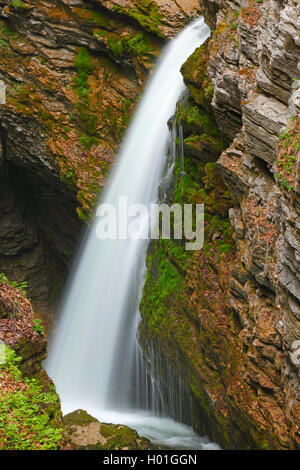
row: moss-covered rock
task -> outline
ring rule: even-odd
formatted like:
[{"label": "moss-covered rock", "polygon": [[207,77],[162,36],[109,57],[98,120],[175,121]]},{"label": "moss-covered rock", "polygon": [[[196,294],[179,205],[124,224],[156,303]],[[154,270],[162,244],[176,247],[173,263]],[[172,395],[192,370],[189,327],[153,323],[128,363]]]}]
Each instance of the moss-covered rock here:
[{"label": "moss-covered rock", "polygon": [[120,15],[129,17],[132,20],[136,22],[146,30],[162,38],[173,36],[182,29],[182,22],[187,23],[193,18],[199,16],[200,12],[199,3],[196,1],[185,2],[180,0],[176,2],[161,2],[154,0],[137,0],[133,2],[125,0],[114,0],[111,2],[106,2],[108,7]]},{"label": "moss-covered rock", "polygon": [[148,439],[139,436],[138,433],[127,426],[101,423],[96,419],[83,410],[77,410],[64,416],[65,432],[65,437],[70,447],[77,450],[140,450],[153,449],[154,447]]},{"label": "moss-covered rock", "polygon": [[203,45],[198,48],[194,52],[181,67],[181,72],[184,78],[184,81],[196,103],[206,109],[206,114],[211,114],[210,103],[213,96],[213,85],[208,75],[207,70],[209,55],[209,39]]},{"label": "moss-covered rock", "polygon": [[209,43],[207,40],[201,47],[197,48],[194,52],[181,67],[181,72],[184,78],[184,81],[190,93],[189,97],[180,101],[177,106],[177,118],[180,122],[183,128],[184,136],[184,145],[185,155],[199,158],[203,163],[216,161],[217,157],[228,144],[228,140],[219,129],[211,105],[213,94],[213,85],[208,75],[207,70],[209,55]]}]

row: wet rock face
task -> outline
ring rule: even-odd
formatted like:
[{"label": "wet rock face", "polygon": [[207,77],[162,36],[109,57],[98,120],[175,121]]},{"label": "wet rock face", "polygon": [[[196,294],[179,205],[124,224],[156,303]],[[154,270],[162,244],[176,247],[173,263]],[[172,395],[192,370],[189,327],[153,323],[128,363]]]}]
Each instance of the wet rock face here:
[{"label": "wet rock face", "polygon": [[67,443],[66,449],[83,450],[142,450],[153,449],[154,447],[148,439],[139,436],[137,432],[124,425],[117,425],[101,423],[96,419],[83,410],[77,410],[64,416],[65,436]]},{"label": "wet rock face", "polygon": [[[300,337],[299,218],[299,162],[300,154],[299,95],[300,83],[299,2],[292,0],[259,2],[250,0],[242,1],[213,0],[202,3],[206,21],[213,29],[208,48],[208,57],[202,54],[202,63],[208,62],[207,71],[213,86],[212,106],[219,129],[230,139],[231,143],[220,155],[216,154],[218,172],[225,180],[233,198],[228,216],[233,229],[236,248],[228,253],[228,258],[218,263],[213,244],[219,234],[206,235],[206,251],[195,256],[182,274],[180,294],[169,292],[165,284],[159,295],[167,299],[159,312],[163,319],[158,319],[157,297],[151,295],[151,291],[162,276],[157,263],[146,281],[145,291],[150,297],[150,301],[143,299],[142,312],[150,332],[160,338],[160,346],[175,368],[180,369],[199,407],[200,419],[195,417],[195,426],[201,428],[201,421],[212,436],[226,448],[294,449],[300,447],[299,342]],[[201,67],[201,61],[190,60],[182,69],[187,84],[198,105],[199,90],[206,79]],[[179,363],[173,356],[178,345],[181,352]],[[174,256],[174,250],[165,257],[165,263]],[[219,215],[215,208],[211,208],[207,199],[208,209]],[[180,329],[189,331],[189,335],[182,336]],[[187,68],[193,63],[195,70]]]}]

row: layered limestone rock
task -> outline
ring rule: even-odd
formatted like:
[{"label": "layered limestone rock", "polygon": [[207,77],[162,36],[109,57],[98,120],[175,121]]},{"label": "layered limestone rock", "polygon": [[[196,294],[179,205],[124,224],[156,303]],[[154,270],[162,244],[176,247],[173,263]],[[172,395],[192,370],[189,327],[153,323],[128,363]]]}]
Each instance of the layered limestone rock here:
[{"label": "layered limestone rock", "polygon": [[[217,159],[217,171],[224,178],[232,198],[228,214],[234,233],[235,249],[230,249],[222,258],[215,244],[224,234],[224,227],[212,224],[210,214],[220,217],[219,209],[206,203],[206,241],[203,250],[182,266],[175,250],[160,252],[161,260],[149,259],[150,273],[147,278],[142,308],[144,322],[142,331],[160,338],[159,345],[175,370],[181,371],[197,403],[198,411],[194,425],[207,431],[226,448],[294,449],[300,447],[299,342],[300,337],[299,230],[299,160],[300,156],[299,91],[300,77],[299,2],[292,0],[237,1],[211,0],[202,3],[204,14],[213,31],[208,48],[208,58],[203,52],[194,63],[194,71],[187,72],[187,65],[182,69],[191,94],[201,108],[201,88],[206,79],[200,65],[208,60],[207,75],[212,80],[213,90],[211,104],[219,130],[232,142]],[[151,298],[152,285],[159,285],[167,274],[162,265],[171,262],[172,286],[167,284]],[[217,200],[202,173],[192,170],[187,174],[201,186],[201,178],[210,201]],[[203,190],[188,191],[194,202],[203,201]],[[202,147],[191,156],[202,160],[204,155]],[[194,134],[200,134],[194,127]]]},{"label": "layered limestone rock", "polygon": [[[236,66],[231,92],[219,78],[222,70],[227,70],[227,62],[232,69],[232,61],[219,49],[221,40],[217,36],[211,56],[209,72],[216,90],[225,90],[234,102],[240,95],[241,130],[230,148],[221,155],[218,165],[234,192],[236,205],[231,212],[231,220],[235,232],[240,266],[250,277],[242,280],[233,273],[232,279],[233,287],[230,302],[241,322],[242,329],[240,333],[250,366],[244,366],[245,379],[257,394],[259,407],[256,419],[265,425],[266,429],[271,425],[278,447],[299,447],[299,380],[295,350],[300,333],[296,312],[300,295],[299,272],[299,229],[296,222],[299,216],[298,173],[300,143],[299,112],[297,101],[300,74],[299,61],[299,3],[293,1],[249,3],[240,4],[241,10],[221,10],[218,19],[220,24],[225,21],[223,15],[229,17],[229,35],[236,34],[238,62]],[[212,105],[219,111],[223,108],[226,114],[227,108],[219,99],[216,91]],[[274,423],[275,413],[280,425]],[[263,374],[266,381],[260,382]],[[223,47],[229,47],[229,40]]]}]

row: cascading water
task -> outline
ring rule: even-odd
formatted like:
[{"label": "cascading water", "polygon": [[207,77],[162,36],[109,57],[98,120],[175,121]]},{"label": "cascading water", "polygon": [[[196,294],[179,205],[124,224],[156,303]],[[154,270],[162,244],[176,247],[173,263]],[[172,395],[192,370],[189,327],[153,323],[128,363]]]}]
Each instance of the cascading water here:
[{"label": "cascading water", "polygon": [[[202,440],[200,444],[192,430],[173,421],[131,411],[136,404],[131,388],[133,374],[132,365],[142,359],[135,357],[137,349],[138,307],[144,275],[144,263],[148,241],[144,239],[121,238],[101,240],[96,235],[96,220],[90,228],[65,296],[59,321],[51,342],[46,367],[49,374],[54,380],[61,398],[63,411],[68,412],[78,408],[84,408],[103,421],[129,423],[143,434],[162,441],[161,433],[171,439],[178,435],[182,444],[188,436],[193,449],[212,445]],[[190,25],[166,47],[158,63],[133,119],[121,148],[118,162],[112,174],[101,202],[119,208],[120,197],[127,197],[128,206],[138,203],[148,207],[157,200],[159,184],[165,163],[165,156],[169,133],[167,121],[174,112],[177,100],[184,89],[180,68],[193,51],[209,37],[209,29],[201,18]],[[160,419],[160,424],[154,420]]]}]

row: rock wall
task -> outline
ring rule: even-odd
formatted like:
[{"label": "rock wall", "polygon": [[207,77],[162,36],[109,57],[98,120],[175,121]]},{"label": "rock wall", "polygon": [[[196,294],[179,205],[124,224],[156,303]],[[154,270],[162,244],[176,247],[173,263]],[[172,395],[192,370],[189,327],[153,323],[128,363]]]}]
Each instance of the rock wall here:
[{"label": "rock wall", "polygon": [[[299,326],[297,315],[300,297],[299,270],[299,227],[296,222],[299,217],[299,186],[298,176],[300,132],[299,123],[300,34],[299,25],[300,5],[296,1],[239,3],[236,9],[228,9],[226,3],[219,12],[217,30],[223,30],[212,45],[209,70],[214,86],[213,105],[219,125],[224,125],[224,116],[241,115],[242,127],[229,149],[222,154],[218,162],[219,169],[234,192],[235,206],[230,212],[231,222],[235,232],[238,256],[243,275],[233,273],[230,304],[240,320],[242,328],[240,335],[250,365],[244,368],[246,380],[259,397],[257,410],[265,422],[265,426],[271,426],[280,447],[299,446],[299,373],[295,342],[299,339]],[[234,37],[230,44],[221,40],[227,27]]]},{"label": "rock wall", "polygon": [[4,272],[12,279],[27,280],[32,299],[45,300],[50,297],[70,263],[85,221],[89,218],[115,158],[117,147],[127,126],[145,79],[162,44],[196,14],[199,7],[197,0],[184,0],[169,3],[144,0],[137,2],[64,0],[17,2],[8,0],[0,2],[0,79],[6,84],[6,104],[0,105],[1,173],[0,250],[0,272]]},{"label": "rock wall", "polygon": [[[192,394],[198,401],[199,414],[194,423],[198,429],[206,430],[226,448],[292,449],[300,446],[299,383],[300,296],[299,271],[299,175],[300,141],[299,115],[300,71],[299,2],[292,0],[237,1],[213,0],[201,2],[206,20],[213,30],[207,54],[199,53],[198,59],[182,68],[186,83],[199,108],[203,107],[201,90],[207,78],[202,71],[204,62],[208,62],[206,75],[211,79],[213,88],[211,106],[219,129],[231,143],[219,156],[215,153],[217,171],[226,183],[231,199],[228,214],[233,231],[234,246],[220,256],[220,247],[215,246],[228,228],[211,218],[212,213],[220,218],[220,208],[209,205],[219,184],[209,187],[208,166],[205,173],[189,170],[188,174],[200,187],[190,186],[193,202],[202,201],[206,189],[206,240],[202,254],[194,254],[183,270],[174,250],[159,250],[162,261],[153,261],[154,253],[148,261],[151,268],[146,283],[142,309],[144,335],[161,337],[160,346],[170,361],[184,373]],[[165,284],[165,291],[158,293],[161,310],[157,315],[157,298],[147,299],[154,285],[161,282],[166,272],[160,263],[170,263],[175,270],[172,275],[181,279],[178,283],[179,294],[172,294],[172,287]],[[186,156],[194,167],[196,158],[203,160],[203,147],[198,147],[198,153]],[[179,365],[171,354],[180,345],[181,359]],[[167,323],[167,340],[161,335]],[[194,125],[194,134],[200,134]],[[219,193],[216,200],[222,201]]]}]

